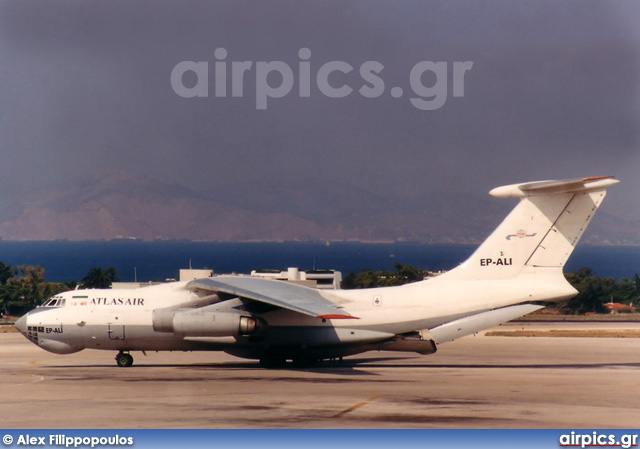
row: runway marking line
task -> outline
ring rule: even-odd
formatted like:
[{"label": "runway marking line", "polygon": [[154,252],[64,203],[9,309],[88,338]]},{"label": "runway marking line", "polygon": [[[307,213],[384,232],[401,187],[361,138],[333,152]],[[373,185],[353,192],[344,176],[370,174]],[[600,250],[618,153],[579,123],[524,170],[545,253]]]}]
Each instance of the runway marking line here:
[{"label": "runway marking line", "polygon": [[16,384],[19,385],[25,385],[34,384],[45,380],[45,377],[40,375],[31,374],[20,376],[23,377],[31,377],[29,376],[35,377],[35,380],[29,381],[31,382],[27,382],[20,384]]},{"label": "runway marking line", "polygon": [[45,377],[40,375],[32,374],[23,374],[19,376],[19,379],[24,379],[33,378],[32,380],[24,382],[21,382],[13,384],[2,385],[2,387],[13,387],[20,386],[29,385],[44,381]]},{"label": "runway marking line", "polygon": [[372,402],[380,397],[379,395],[376,395],[362,402],[356,404],[332,416],[332,418],[339,418],[359,408]]}]

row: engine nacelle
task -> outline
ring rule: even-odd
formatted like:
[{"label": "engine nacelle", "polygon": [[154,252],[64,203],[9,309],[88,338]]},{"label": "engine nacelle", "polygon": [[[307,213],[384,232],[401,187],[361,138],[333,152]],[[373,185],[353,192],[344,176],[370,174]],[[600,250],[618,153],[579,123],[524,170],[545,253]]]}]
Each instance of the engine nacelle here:
[{"label": "engine nacelle", "polygon": [[249,316],[236,313],[212,312],[205,312],[194,310],[164,310],[160,309],[153,312],[153,329],[157,332],[170,332],[180,336],[207,337],[241,336],[254,334],[258,330],[259,322],[256,318]]}]

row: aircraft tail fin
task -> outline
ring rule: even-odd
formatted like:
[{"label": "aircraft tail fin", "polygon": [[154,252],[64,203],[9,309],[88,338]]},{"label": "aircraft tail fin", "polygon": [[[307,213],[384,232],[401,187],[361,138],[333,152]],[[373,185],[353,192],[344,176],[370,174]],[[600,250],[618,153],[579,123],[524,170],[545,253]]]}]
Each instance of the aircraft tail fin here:
[{"label": "aircraft tail fin", "polygon": [[619,182],[611,176],[557,181],[544,181],[511,185],[495,188],[490,193],[493,197],[507,198],[511,197],[520,199],[519,203],[498,227],[462,265],[453,270],[459,279],[503,279],[515,277],[526,267],[534,268],[545,267],[563,267],[606,194],[606,188]]}]

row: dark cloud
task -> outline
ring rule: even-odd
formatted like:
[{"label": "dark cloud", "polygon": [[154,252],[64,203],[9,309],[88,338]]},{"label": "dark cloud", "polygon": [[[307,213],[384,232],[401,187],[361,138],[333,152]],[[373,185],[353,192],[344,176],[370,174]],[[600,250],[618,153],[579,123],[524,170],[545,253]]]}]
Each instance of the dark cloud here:
[{"label": "dark cloud", "polygon": [[[0,7],[0,146],[4,158],[0,170],[1,205],[22,192],[86,172],[123,169],[167,179],[197,191],[209,191],[220,185],[297,181],[306,177],[355,186],[369,192],[384,191],[393,193],[446,191],[482,195],[496,185],[527,180],[613,174],[624,180],[606,207],[628,218],[640,218],[640,207],[637,203],[640,131],[640,37],[632,25],[640,20],[640,8],[628,2],[457,2],[381,1],[359,2],[252,2],[4,1]],[[357,68],[367,60],[384,64],[385,95],[370,100],[355,93],[344,99],[325,98],[314,85],[309,98],[301,98],[293,92],[284,98],[270,100],[268,110],[255,110],[255,69],[247,75],[244,98],[214,98],[211,78],[209,98],[182,99],[171,90],[170,73],[180,61],[207,61],[213,73],[215,48],[226,48],[229,61],[285,61],[294,69],[299,65],[298,49],[310,48],[313,74],[323,63],[339,59]],[[445,106],[435,111],[421,111],[410,105],[410,68],[422,60],[447,62],[450,76],[453,61],[474,61],[473,69],[466,75],[464,98],[453,98],[450,78]],[[341,78],[357,90],[363,83],[356,71]],[[397,100],[388,93],[391,86],[403,87],[405,95]]]}]

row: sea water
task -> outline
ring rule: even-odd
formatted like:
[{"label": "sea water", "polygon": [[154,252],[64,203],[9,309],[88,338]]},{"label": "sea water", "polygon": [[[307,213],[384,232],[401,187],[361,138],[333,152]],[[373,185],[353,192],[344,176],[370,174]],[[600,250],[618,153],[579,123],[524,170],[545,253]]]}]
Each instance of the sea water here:
[{"label": "sea water", "polygon": [[[334,269],[346,274],[351,271],[356,273],[365,269],[392,270],[395,262],[435,271],[452,269],[464,261],[476,249],[477,245],[443,244],[426,244],[406,242],[375,244],[352,242],[311,243],[295,242],[280,242],[222,243],[216,242],[116,240],[95,242],[50,241],[44,242],[22,242],[0,241],[0,261],[15,267],[22,265],[39,265],[45,269],[45,279],[52,282],[79,281],[94,267],[115,267],[120,280],[124,282],[136,281],[143,282],[177,278],[180,268],[208,268],[217,273],[248,273],[254,269],[271,269],[286,270],[289,266],[302,269]],[[594,246],[578,245],[563,271],[572,272],[583,266],[591,267],[597,275],[619,278],[640,274],[640,246]]]}]

